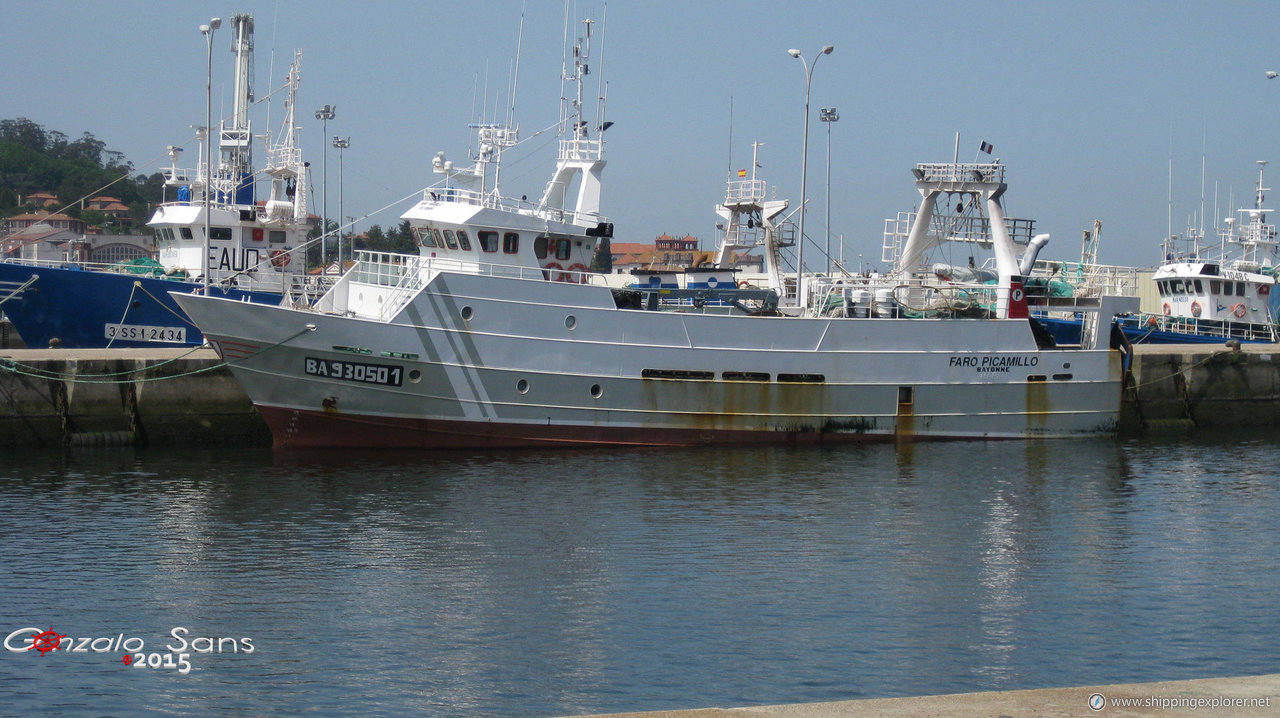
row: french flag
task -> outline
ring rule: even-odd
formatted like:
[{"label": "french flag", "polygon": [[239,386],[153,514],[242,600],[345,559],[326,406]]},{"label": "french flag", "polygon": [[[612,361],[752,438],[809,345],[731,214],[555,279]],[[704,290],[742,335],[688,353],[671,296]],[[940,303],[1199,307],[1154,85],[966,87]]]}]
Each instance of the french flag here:
[{"label": "french flag", "polygon": [[980,145],[980,151],[987,154],[991,154],[994,148],[991,144],[983,140]]}]

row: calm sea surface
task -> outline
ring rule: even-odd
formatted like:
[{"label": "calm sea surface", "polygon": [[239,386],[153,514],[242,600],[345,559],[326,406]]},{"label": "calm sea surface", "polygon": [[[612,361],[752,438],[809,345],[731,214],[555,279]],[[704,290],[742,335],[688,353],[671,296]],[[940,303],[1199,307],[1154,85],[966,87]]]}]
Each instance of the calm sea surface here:
[{"label": "calm sea surface", "polygon": [[[965,443],[823,449],[759,448],[571,452],[302,454],[254,450],[44,452],[0,455],[0,630],[8,638],[0,656],[0,713],[34,715],[127,713],[524,716],[797,702],[1280,672],[1280,442],[1265,434],[1090,441]],[[69,636],[60,652],[26,651],[33,629]]]}]

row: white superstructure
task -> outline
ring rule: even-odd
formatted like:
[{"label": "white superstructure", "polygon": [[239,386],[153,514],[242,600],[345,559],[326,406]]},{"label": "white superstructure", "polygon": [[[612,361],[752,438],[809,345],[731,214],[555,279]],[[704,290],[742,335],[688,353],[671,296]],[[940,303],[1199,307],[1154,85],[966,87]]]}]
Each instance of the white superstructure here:
[{"label": "white superstructure", "polygon": [[[212,141],[203,127],[196,130],[202,145],[197,169],[179,168],[181,148],[170,147],[170,166],[164,170],[166,193],[173,191],[173,198],[162,203],[148,223],[156,232],[158,260],[169,274],[201,280],[207,251],[210,283],[230,288],[285,293],[298,288],[305,273],[305,243],[312,224],[308,214],[305,166],[297,139],[295,112],[300,75],[301,52],[296,52],[284,85],[285,118],[278,133],[267,137],[267,166],[258,172],[253,166],[253,143],[249,110],[254,100],[252,85],[253,17],[244,13],[231,17],[235,92],[231,117],[217,128],[217,161],[213,161]],[[257,200],[258,180],[269,181],[266,200]]]}]

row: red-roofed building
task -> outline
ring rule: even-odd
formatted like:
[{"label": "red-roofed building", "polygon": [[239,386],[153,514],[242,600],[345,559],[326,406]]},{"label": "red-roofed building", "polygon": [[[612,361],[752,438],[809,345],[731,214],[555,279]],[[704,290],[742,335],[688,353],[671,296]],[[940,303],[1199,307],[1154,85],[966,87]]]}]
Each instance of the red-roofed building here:
[{"label": "red-roofed building", "polygon": [[55,229],[64,229],[80,235],[85,234],[86,226],[83,221],[63,214],[55,214],[44,211],[19,214],[6,219],[4,223],[4,234],[10,234],[34,226],[43,226]]},{"label": "red-roofed building", "polygon": [[65,215],[39,212],[16,215],[5,220],[4,231],[0,236],[0,255],[5,259],[50,262],[88,262],[96,264],[105,264],[152,255],[153,239],[150,235],[105,235],[92,232],[83,221]]},{"label": "red-roofed building", "polygon": [[24,197],[19,197],[18,205],[31,205],[39,208],[56,207],[59,202],[57,196],[49,193],[41,192],[31,194]]},{"label": "red-roofed building", "polygon": [[83,209],[91,211],[97,211],[114,217],[118,219],[127,221],[131,219],[129,208],[121,202],[119,198],[107,196],[99,196],[89,199],[86,203]]},{"label": "red-roofed building", "polygon": [[74,245],[83,244],[83,235],[68,230],[37,224],[6,235],[0,241],[0,254],[5,259],[17,259],[29,261],[54,262],[62,262],[79,259],[81,253]]},{"label": "red-roofed building", "polygon": [[[717,252],[698,249],[699,240],[691,235],[678,238],[663,234],[655,239],[654,244],[632,243],[612,241],[610,246],[614,273],[630,273],[632,269],[647,270],[680,270],[708,265],[715,263]],[[731,258],[732,266],[743,271],[754,272],[762,271],[763,261],[759,256],[743,252],[734,254]]]}]

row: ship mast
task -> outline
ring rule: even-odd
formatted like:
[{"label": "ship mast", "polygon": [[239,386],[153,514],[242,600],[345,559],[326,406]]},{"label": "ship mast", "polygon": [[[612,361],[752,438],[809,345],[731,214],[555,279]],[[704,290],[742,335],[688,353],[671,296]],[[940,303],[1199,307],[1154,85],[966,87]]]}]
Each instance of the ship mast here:
[{"label": "ship mast", "polygon": [[1277,229],[1266,222],[1266,214],[1273,210],[1264,208],[1265,194],[1269,189],[1265,187],[1264,177],[1266,161],[1258,161],[1259,171],[1255,195],[1255,206],[1251,209],[1242,209],[1238,211],[1248,215],[1249,222],[1240,228],[1239,242],[1242,250],[1241,258],[1233,263],[1233,267],[1242,271],[1256,272],[1265,266],[1270,266],[1273,262],[1273,255],[1277,246]]},{"label": "ship mast", "polygon": [[266,222],[287,225],[296,225],[308,222],[307,192],[305,180],[305,165],[302,160],[301,150],[296,140],[296,97],[300,80],[300,66],[302,53],[299,49],[296,53],[286,78],[285,117],[278,137],[271,145],[268,152],[268,162],[264,172],[271,178],[271,194],[265,205]]},{"label": "ship mast", "polygon": [[[583,118],[583,86],[585,78],[590,72],[591,37],[594,20],[584,19],[584,35],[576,39],[572,49],[572,65],[567,55],[562,66],[562,82],[559,149],[556,174],[548,184],[539,208],[543,212],[561,212],[567,215],[565,220],[580,226],[595,226],[600,220],[601,175],[606,162],[604,158],[602,133],[610,125],[600,116],[595,139],[591,139],[588,124]],[[579,180],[576,200],[573,207],[566,206],[568,190],[575,178]],[[567,6],[566,8],[566,39],[568,31]],[[572,86],[572,92],[565,91],[567,86]]]},{"label": "ship mast", "polygon": [[251,151],[251,125],[248,116],[249,107],[253,101],[252,76],[252,63],[254,22],[251,14],[237,14],[232,16],[232,41],[231,50],[235,56],[233,109],[230,128],[225,122],[220,126],[219,147],[221,153],[218,174],[219,185],[218,190],[220,200],[242,205],[254,205],[254,187]]}]

